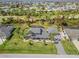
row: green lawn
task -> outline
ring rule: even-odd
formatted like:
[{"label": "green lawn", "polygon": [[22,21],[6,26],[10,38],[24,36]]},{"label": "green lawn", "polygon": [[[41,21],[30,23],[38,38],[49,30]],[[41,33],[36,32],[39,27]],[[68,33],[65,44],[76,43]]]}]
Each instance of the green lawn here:
[{"label": "green lawn", "polygon": [[[57,54],[57,51],[55,46],[53,45],[55,44],[48,43],[48,45],[46,46],[41,42],[35,43],[34,42],[32,46],[28,44],[28,43],[27,41],[25,45],[24,43],[22,44],[23,43],[18,43],[18,45],[14,46],[16,45],[12,43],[12,45],[7,45],[2,49],[0,49],[0,53],[25,53],[28,54],[26,53],[31,54]],[[23,45],[24,45],[24,46],[23,47]]]},{"label": "green lawn", "polygon": [[72,55],[79,55],[79,52],[75,46],[71,41],[66,40],[62,40],[61,42],[67,54]]},{"label": "green lawn", "polygon": [[14,35],[13,36],[9,41],[5,42],[5,44],[0,47],[0,53],[17,53],[30,54],[57,54],[57,50],[54,44],[52,43],[46,43],[49,45],[46,45],[42,42],[33,42],[33,45],[30,45],[29,43],[30,41],[25,42],[23,41],[23,37],[19,34],[18,34],[17,30],[18,32],[17,28],[14,32]]}]

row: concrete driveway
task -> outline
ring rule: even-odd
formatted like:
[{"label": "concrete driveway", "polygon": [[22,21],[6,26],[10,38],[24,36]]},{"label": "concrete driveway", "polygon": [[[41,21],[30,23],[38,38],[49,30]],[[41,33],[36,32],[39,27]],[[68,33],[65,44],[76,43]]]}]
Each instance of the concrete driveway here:
[{"label": "concrete driveway", "polygon": [[58,44],[55,44],[57,49],[58,55],[66,55],[66,53],[60,41]]}]

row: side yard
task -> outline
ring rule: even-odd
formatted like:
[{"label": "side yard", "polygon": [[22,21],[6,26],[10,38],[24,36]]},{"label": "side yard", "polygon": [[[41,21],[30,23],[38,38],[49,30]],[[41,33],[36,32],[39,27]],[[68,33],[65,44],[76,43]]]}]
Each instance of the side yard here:
[{"label": "side yard", "polygon": [[62,40],[61,42],[63,46],[66,53],[70,55],[79,55],[79,52],[75,46],[71,41],[64,39],[66,40]]}]

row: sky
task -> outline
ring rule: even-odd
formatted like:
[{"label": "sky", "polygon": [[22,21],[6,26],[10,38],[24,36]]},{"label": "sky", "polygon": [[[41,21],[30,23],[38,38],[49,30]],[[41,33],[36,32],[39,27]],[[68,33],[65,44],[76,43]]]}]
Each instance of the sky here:
[{"label": "sky", "polygon": [[79,2],[79,0],[0,0],[1,1],[5,2],[8,1],[21,1],[25,2],[30,1],[48,1],[59,2],[63,2],[61,1],[68,2]]}]

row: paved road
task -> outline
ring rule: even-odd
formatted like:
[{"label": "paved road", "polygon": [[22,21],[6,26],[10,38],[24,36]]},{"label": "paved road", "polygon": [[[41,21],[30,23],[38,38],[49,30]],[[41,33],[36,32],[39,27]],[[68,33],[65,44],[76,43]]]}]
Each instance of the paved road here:
[{"label": "paved road", "polygon": [[79,58],[79,56],[77,55],[59,55],[47,54],[0,54],[0,58]]},{"label": "paved road", "polygon": [[66,55],[66,54],[62,45],[60,41],[58,44],[55,44],[59,55]]},{"label": "paved road", "polygon": [[65,30],[69,37],[73,40],[75,40],[79,38],[79,29],[75,29],[65,28]]}]

